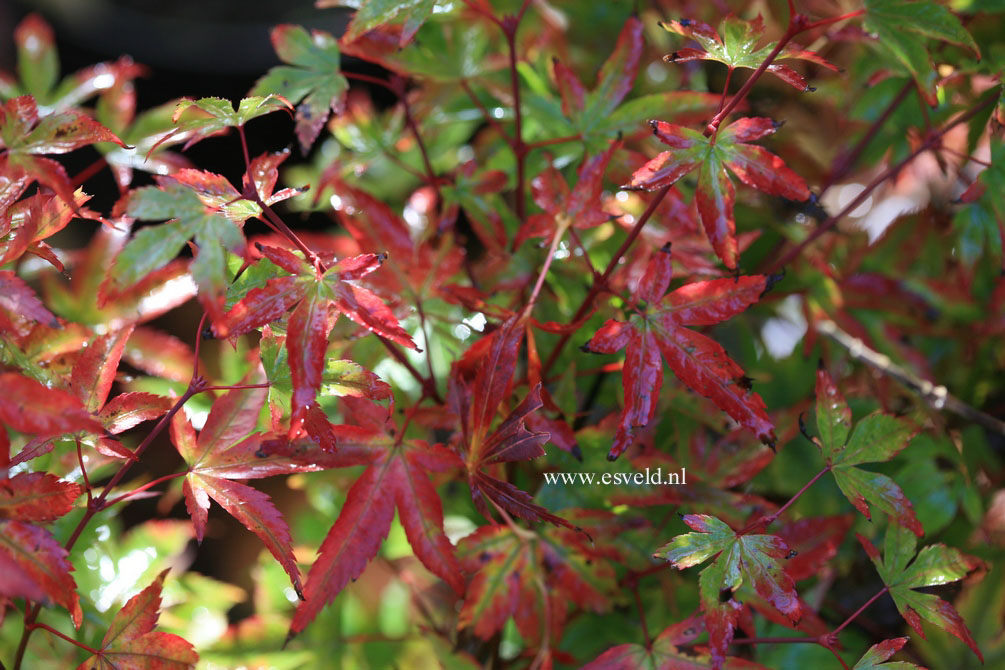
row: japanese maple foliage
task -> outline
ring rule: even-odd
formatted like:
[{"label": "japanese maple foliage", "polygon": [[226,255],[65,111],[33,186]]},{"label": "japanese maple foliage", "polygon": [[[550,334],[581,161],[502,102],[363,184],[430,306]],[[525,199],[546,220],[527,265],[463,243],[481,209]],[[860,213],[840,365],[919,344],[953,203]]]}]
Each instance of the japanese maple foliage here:
[{"label": "japanese maple foliage", "polygon": [[[0,668],[159,669],[226,667],[560,670],[1005,667],[1000,621],[1005,594],[1001,334],[1005,332],[1002,8],[991,2],[870,0],[842,15],[826,2],[696,3],[645,3],[526,0],[320,0],[313,28],[282,22],[269,33],[277,64],[240,82],[243,98],[186,97],[143,109],[137,91],[154,72],[125,56],[62,76],[54,32],[40,15],[27,15],[14,30],[15,69],[0,73]],[[321,26],[334,6],[345,12],[344,30]]]}]

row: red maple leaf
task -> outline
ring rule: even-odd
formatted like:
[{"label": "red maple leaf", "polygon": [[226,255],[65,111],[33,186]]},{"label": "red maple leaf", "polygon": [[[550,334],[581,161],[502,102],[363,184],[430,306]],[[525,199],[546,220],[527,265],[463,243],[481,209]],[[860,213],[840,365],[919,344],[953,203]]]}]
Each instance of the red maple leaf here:
[{"label": "red maple leaf", "polygon": [[[550,438],[549,433],[533,433],[525,427],[526,418],[542,406],[539,383],[527,395],[494,430],[490,430],[501,403],[511,395],[512,378],[525,328],[526,317],[521,315],[510,318],[488,337],[476,342],[462,360],[456,363],[451,379],[449,401],[454,412],[461,420],[462,431],[459,449],[476,508],[488,519],[494,518],[489,507],[490,503],[517,517],[530,521],[544,521],[572,528],[572,524],[532,502],[532,496],[508,482],[489,474],[486,470],[504,463],[534,459],[546,454],[543,446]],[[458,371],[463,364],[478,366],[474,381],[469,385]]]},{"label": "red maple leaf", "polygon": [[648,424],[655,416],[663,375],[661,354],[681,381],[700,394],[711,399],[717,406],[767,444],[772,445],[776,439],[761,397],[750,389],[750,381],[739,367],[714,340],[685,326],[707,326],[729,319],[756,302],[776,279],[761,275],[696,282],[681,287],[667,294],[672,275],[669,247],[664,247],[664,253],[655,254],[632,297],[637,302],[646,302],[627,322],[608,320],[582,348],[589,353],[613,353],[626,347],[626,358],[622,375],[625,403],[620,424],[608,458],[614,461],[631,443],[634,429]]},{"label": "red maple leaf", "polygon": [[53,159],[39,157],[40,155],[66,153],[97,142],[113,142],[122,147],[127,147],[114,133],[80,111],[65,111],[41,116],[35,100],[30,94],[12,98],[0,107],[0,159],[0,172],[4,182],[13,184],[0,193],[0,211],[15,201],[34,180],[50,188],[71,207],[76,207],[71,183],[62,165]]},{"label": "red maple leaf", "polygon": [[354,418],[363,419],[364,426],[341,425],[335,427],[338,440],[338,452],[334,458],[339,467],[368,465],[350,489],[339,517],[329,531],[308,574],[305,589],[306,598],[296,611],[290,630],[291,635],[300,632],[312,621],[323,606],[334,599],[350,580],[355,580],[374,556],[387,536],[396,509],[409,542],[420,561],[432,572],[446,581],[459,596],[464,592],[465,584],[452,545],[444,533],[442,503],[428,473],[452,470],[458,466],[457,456],[442,445],[403,439],[403,434],[387,420],[386,410],[365,399],[349,397],[342,399],[352,410]]},{"label": "red maple leaf", "polygon": [[198,435],[183,413],[176,413],[171,424],[171,439],[188,466],[183,489],[187,509],[192,519],[197,539],[201,542],[204,536],[211,499],[215,500],[231,515],[259,537],[288,574],[297,593],[302,594],[300,575],[292,549],[290,534],[286,521],[267,495],[239,481],[318,470],[332,466],[330,456],[315,449],[306,454],[286,440],[279,440],[254,431],[265,400],[267,389],[263,388],[233,389],[215,401],[204,426]]},{"label": "red maple leaf", "polygon": [[222,337],[242,334],[280,319],[290,308],[294,308],[288,319],[286,345],[293,387],[290,439],[301,436],[304,431],[324,439],[308,419],[317,413],[316,395],[321,386],[328,336],[339,313],[380,336],[409,348],[417,349],[409,334],[402,329],[393,313],[376,294],[351,282],[379,268],[384,259],[384,254],[365,254],[343,259],[323,271],[285,249],[259,245],[260,252],[272,262],[290,274],[268,280],[265,286],[253,289],[227,312],[219,323],[212,324],[216,334]]},{"label": "red maple leaf", "polygon": [[775,132],[781,124],[767,118],[741,118],[720,131],[714,138],[707,138],[699,131],[661,121],[650,121],[656,137],[672,149],[660,153],[635,172],[627,188],[651,190],[670,186],[695,169],[699,171],[695,197],[702,222],[711,244],[725,265],[733,270],[737,267],[738,248],[735,231],[734,208],[735,194],[733,185],[727,173],[727,168],[745,184],[767,193],[798,201],[808,200],[810,193],[802,178],[786,166],[780,158],[760,147],[748,143]]},{"label": "red maple leaf", "polygon": [[124,606],[115,615],[97,653],[83,662],[76,670],[90,670],[107,667],[123,670],[193,670],[199,658],[193,646],[179,635],[154,631],[159,615],[162,587],[168,570],[165,570],[145,589],[128,600]]},{"label": "red maple leaf", "polygon": [[600,208],[604,173],[613,153],[621,146],[621,142],[613,142],[605,152],[584,160],[578,171],[578,180],[571,192],[565,179],[558,170],[550,166],[532,181],[531,190],[535,203],[545,211],[531,215],[517,233],[513,246],[516,250],[527,238],[549,236],[557,230],[563,231],[571,225],[576,228],[588,228],[596,226],[612,218],[611,214]]}]

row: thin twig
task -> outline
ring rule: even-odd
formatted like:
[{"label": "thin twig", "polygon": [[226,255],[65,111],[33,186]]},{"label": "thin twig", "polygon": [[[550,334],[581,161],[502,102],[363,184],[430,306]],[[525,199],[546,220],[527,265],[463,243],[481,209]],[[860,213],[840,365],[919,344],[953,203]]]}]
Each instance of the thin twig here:
[{"label": "thin twig", "polygon": [[[587,314],[592,307],[593,302],[603,289],[624,255],[641,232],[643,227],[669,192],[670,187],[664,187],[655,195],[622,244],[614,254],[602,275],[594,276],[591,287],[570,322],[575,323]],[[542,378],[546,378],[548,372],[557,361],[562,349],[573,333],[569,332],[562,335],[553,348],[541,371]]]},{"label": "thin twig", "polygon": [[967,420],[980,425],[1000,435],[1005,435],[1005,422],[970,405],[950,394],[945,386],[936,384],[921,378],[894,362],[887,356],[868,347],[862,340],[851,335],[829,320],[823,320],[816,323],[816,330],[830,338],[845,348],[852,359],[860,361],[896,380],[921,397],[934,409],[949,411]]}]

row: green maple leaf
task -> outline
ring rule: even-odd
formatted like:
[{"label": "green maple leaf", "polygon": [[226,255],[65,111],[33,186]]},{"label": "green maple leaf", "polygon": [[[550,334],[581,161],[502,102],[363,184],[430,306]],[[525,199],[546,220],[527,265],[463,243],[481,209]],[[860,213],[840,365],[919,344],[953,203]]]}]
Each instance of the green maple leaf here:
[{"label": "green maple leaf", "polygon": [[172,119],[177,126],[172,132],[165,134],[148,152],[153,153],[159,146],[179,134],[191,134],[191,138],[185,143],[183,150],[206,138],[222,132],[232,127],[242,127],[250,120],[281,109],[294,109],[288,100],[279,95],[270,94],[265,96],[253,96],[241,99],[236,110],[230,101],[221,98],[211,97],[202,98],[197,100],[183,99],[177,103]]},{"label": "green maple leaf", "polygon": [[342,39],[347,42],[351,42],[369,31],[389,23],[405,23],[400,36],[399,46],[406,45],[432,13],[438,0],[318,0],[316,6],[320,8],[331,7],[349,7],[357,10]]},{"label": "green maple leaf", "polygon": [[757,593],[793,622],[797,622],[802,614],[792,578],[786,573],[780,561],[790,555],[789,547],[779,537],[770,535],[739,535],[723,521],[709,515],[696,514],[682,516],[683,520],[694,532],[680,535],[656,552],[655,557],[665,559],[679,570],[699,564],[716,555],[716,559],[699,574],[699,596],[710,638],[712,658],[719,663],[723,662],[739,615],[740,605],[731,597],[746,580]]},{"label": "green maple leaf", "polygon": [[340,71],[340,53],[336,39],[329,33],[319,30],[309,32],[301,26],[284,24],[277,26],[272,30],[271,39],[277,55],[286,65],[274,67],[256,82],[250,94],[259,96],[277,94],[298,105],[296,113],[296,131],[302,150],[306,154],[318,136],[331,112],[339,113],[344,104],[345,95],[348,89],[348,82]]},{"label": "green maple leaf", "polygon": [[858,537],[881,577],[902,616],[913,629],[924,638],[920,621],[924,619],[959,638],[983,661],[983,656],[961,616],[950,603],[933,594],[914,590],[958,581],[981,565],[979,560],[942,544],[929,545],[916,554],[917,540],[910,530],[896,524],[889,524],[886,532],[883,558],[869,540],[860,535]]},{"label": "green maple leaf", "polygon": [[[161,225],[149,226],[139,230],[118,255],[110,273],[108,283],[111,289],[125,289],[172,261],[190,239],[194,239],[198,250],[189,270],[200,290],[200,298],[213,315],[221,316],[228,279],[225,251],[244,255],[245,239],[235,221],[242,221],[255,213],[257,206],[249,201],[237,199],[234,191],[235,201],[215,206],[209,203],[217,201],[207,188],[200,190],[173,177],[159,176],[158,185],[136,189],[129,197],[125,211],[129,216],[143,220],[168,220]],[[202,175],[209,174],[194,170],[181,171]]]},{"label": "green maple leaf", "polygon": [[911,503],[897,484],[889,476],[857,468],[860,464],[888,461],[907,446],[917,431],[906,421],[886,414],[876,413],[862,419],[851,432],[851,412],[845,400],[826,371],[822,369],[818,372],[816,391],[817,397],[817,424],[819,439],[815,440],[828,464],[838,486],[851,503],[867,518],[871,518],[870,505],[880,509],[895,519],[896,523],[909,529],[920,537],[925,533]]},{"label": "green maple leaf", "polygon": [[[698,60],[716,61],[725,64],[731,71],[736,68],[756,69],[764,62],[773,50],[777,42],[771,42],[757,48],[765,29],[763,20],[760,15],[750,22],[731,15],[721,23],[722,35],[703,22],[687,19],[669,21],[659,23],[665,30],[695,40],[702,48],[682,48],[663,58],[667,63],[680,63]],[[789,59],[797,59],[809,61],[835,71],[839,69],[814,52],[804,50],[790,41],[777,55],[767,70],[801,91],[813,90],[799,73],[785,65],[781,65],[777,61]]]}]

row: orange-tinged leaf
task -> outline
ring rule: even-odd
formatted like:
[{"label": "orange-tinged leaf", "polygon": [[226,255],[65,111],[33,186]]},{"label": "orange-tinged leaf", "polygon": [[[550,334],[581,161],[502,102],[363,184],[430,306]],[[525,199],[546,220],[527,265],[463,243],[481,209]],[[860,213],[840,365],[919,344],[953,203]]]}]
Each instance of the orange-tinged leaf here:
[{"label": "orange-tinged leaf", "polygon": [[103,432],[101,426],[73,395],[61,390],[48,388],[38,382],[16,373],[0,373],[0,388],[4,389],[0,397],[0,422],[20,432],[41,436],[52,436],[79,431]]},{"label": "orange-tinged leaf", "polygon": [[48,522],[57,519],[70,511],[83,490],[78,484],[61,480],[52,474],[37,472],[21,472],[13,477],[0,481],[0,518],[11,519],[28,522]]},{"label": "orange-tinged leaf", "polygon": [[119,363],[127,342],[133,331],[133,325],[120,330],[102,335],[91,341],[82,351],[74,365],[70,382],[71,388],[78,398],[90,412],[96,412],[104,406],[117,372]]}]

